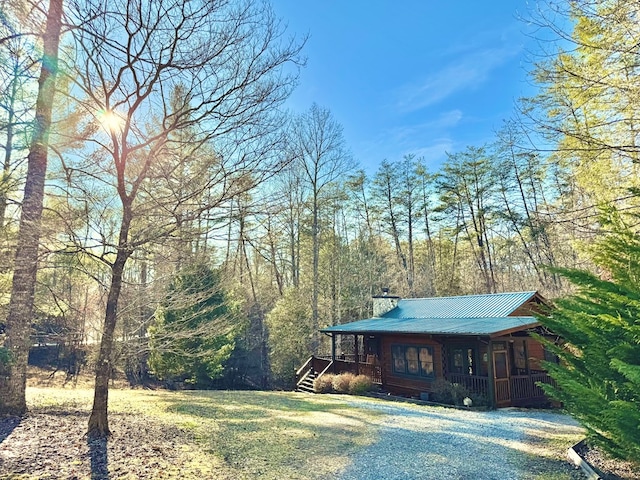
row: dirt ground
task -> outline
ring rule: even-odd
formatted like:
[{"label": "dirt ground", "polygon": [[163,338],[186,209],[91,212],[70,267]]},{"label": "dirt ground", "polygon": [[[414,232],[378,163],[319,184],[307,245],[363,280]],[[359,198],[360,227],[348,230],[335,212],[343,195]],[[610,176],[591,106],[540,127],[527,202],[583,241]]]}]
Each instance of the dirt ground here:
[{"label": "dirt ground", "polygon": [[603,480],[640,480],[640,467],[635,466],[630,463],[618,459],[614,459],[607,456],[598,448],[585,446],[577,452],[581,456],[591,465],[598,469],[603,475]]},{"label": "dirt ground", "polygon": [[[176,428],[151,423],[147,420],[136,415],[118,414],[110,416],[111,429],[115,433],[108,442],[104,440],[89,440],[85,435],[88,412],[75,410],[47,411],[34,410],[23,419],[11,418],[0,420],[0,478],[77,479],[89,478],[85,472],[91,472],[91,480],[128,478],[133,479],[172,478],[170,474],[179,465],[184,464],[180,449],[194,441],[186,433]],[[3,442],[11,434],[10,441]]]}]

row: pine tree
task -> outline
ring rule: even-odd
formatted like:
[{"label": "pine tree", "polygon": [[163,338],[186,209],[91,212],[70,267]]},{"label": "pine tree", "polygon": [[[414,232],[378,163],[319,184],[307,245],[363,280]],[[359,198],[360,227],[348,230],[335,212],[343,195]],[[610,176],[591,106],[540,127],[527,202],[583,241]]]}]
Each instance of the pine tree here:
[{"label": "pine tree", "polygon": [[627,226],[619,214],[611,208],[604,212],[602,224],[608,231],[595,245],[592,252],[594,261],[602,270],[600,276],[577,270],[557,270],[577,287],[576,294],[556,301],[556,307],[548,318],[543,318],[542,322],[563,340],[561,345],[547,345],[560,359],[560,363],[548,365],[550,373],[557,383],[556,387],[546,386],[544,391],[564,404],[565,408],[586,428],[590,440],[616,456],[638,462],[640,455],[640,236]]},{"label": "pine tree", "polygon": [[156,313],[156,321],[149,330],[150,348],[149,365],[158,378],[172,382],[185,382],[199,388],[210,388],[214,380],[222,375],[225,365],[235,346],[235,328],[241,322],[237,308],[222,289],[222,283],[219,273],[206,265],[199,264],[181,271],[171,283],[167,297]]}]

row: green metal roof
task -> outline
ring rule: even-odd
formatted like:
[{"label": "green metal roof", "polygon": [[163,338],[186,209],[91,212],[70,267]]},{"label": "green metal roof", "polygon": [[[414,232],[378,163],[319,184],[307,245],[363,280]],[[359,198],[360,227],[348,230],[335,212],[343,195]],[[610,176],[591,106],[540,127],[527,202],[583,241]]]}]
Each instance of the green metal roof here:
[{"label": "green metal roof", "polygon": [[429,334],[436,335],[488,336],[535,327],[539,324],[535,317],[497,317],[475,318],[398,318],[378,317],[325,328],[320,331],[327,333],[356,334],[371,333]]},{"label": "green metal roof", "polygon": [[533,297],[537,293],[534,291],[518,292],[462,296],[407,299],[399,300],[398,306],[382,316],[385,318],[460,318],[506,317]]},{"label": "green metal roof", "polygon": [[379,317],[362,320],[346,324],[327,327],[321,332],[350,334],[363,333],[391,333],[447,335],[495,335],[505,332],[515,331],[537,326],[537,320],[531,316],[508,316],[533,298],[537,291],[518,292],[450,297],[440,297],[409,299],[401,299],[395,308]]}]

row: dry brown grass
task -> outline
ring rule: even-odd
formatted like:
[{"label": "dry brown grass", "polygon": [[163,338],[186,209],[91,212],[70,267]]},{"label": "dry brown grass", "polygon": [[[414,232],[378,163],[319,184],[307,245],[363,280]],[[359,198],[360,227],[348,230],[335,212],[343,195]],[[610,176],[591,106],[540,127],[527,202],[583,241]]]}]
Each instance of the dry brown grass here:
[{"label": "dry brown grass", "polygon": [[333,388],[332,384],[335,376],[332,374],[324,374],[314,380],[313,388],[315,393],[330,393]]},{"label": "dry brown grass", "polygon": [[338,393],[348,393],[351,382],[355,379],[355,375],[351,373],[344,373],[334,376],[332,382],[333,390]]},{"label": "dry brown grass", "polygon": [[[94,388],[94,378],[93,373],[86,369],[76,376],[68,376],[64,371],[56,371],[52,369],[45,369],[29,366],[27,372],[27,386],[32,387],[47,388],[51,387],[56,388],[69,388],[73,389],[77,388],[90,389]],[[130,387],[124,375],[120,372],[115,372],[111,382],[111,387],[121,389]]]},{"label": "dry brown grass", "polygon": [[[339,397],[317,396],[288,392],[156,391],[113,388],[109,393],[109,414],[112,437],[105,443],[88,442],[85,434],[93,393],[91,388],[73,386],[57,374],[50,378],[42,372],[31,372],[27,394],[30,413],[17,424],[0,422],[0,478],[31,480],[44,478],[113,479],[211,478],[222,479],[321,479],[335,476],[359,449],[374,442],[378,433],[368,422],[375,414],[348,406]],[[56,387],[33,386],[37,384],[58,382]],[[92,383],[89,378],[78,379],[77,385]]]}]

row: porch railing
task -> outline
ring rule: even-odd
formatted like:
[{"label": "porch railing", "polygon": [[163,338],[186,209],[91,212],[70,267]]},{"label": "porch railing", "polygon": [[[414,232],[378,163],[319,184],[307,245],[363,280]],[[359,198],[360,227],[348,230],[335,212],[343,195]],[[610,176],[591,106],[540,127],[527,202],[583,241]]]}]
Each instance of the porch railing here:
[{"label": "porch railing", "polygon": [[[336,356],[336,360],[340,360],[351,363],[355,363],[355,354],[340,354]],[[358,363],[366,363],[366,355],[358,354]],[[325,354],[320,354],[315,357],[325,359],[331,360],[331,355]]]},{"label": "porch railing", "polygon": [[296,371],[296,385],[299,386],[309,374],[313,371],[314,365],[313,366],[314,360],[314,356],[308,358],[304,365]]},{"label": "porch railing", "polygon": [[481,395],[488,396],[488,377],[481,376],[460,374],[454,373],[449,373],[447,376],[447,380],[452,383],[457,383],[462,385],[470,391]]},{"label": "porch railing", "polygon": [[544,391],[536,384],[539,383],[555,384],[553,380],[547,373],[537,373],[535,374],[520,376],[512,376],[510,379],[510,394],[512,400],[544,398],[545,396]]},{"label": "porch railing", "polygon": [[[374,384],[382,385],[382,373],[380,365],[372,363],[367,363],[365,355],[360,355],[358,365],[358,373],[369,377]],[[356,370],[355,355],[345,355],[336,357],[336,359],[333,363],[333,372],[327,372],[337,374],[349,372],[355,374]],[[326,355],[315,356],[313,362],[315,371],[322,371],[331,361],[331,357]]]},{"label": "porch railing", "polygon": [[[513,376],[503,379],[497,379],[495,383],[495,394],[497,402],[505,402],[527,400],[538,400],[546,398],[544,392],[537,384],[542,383],[554,384],[552,378],[546,373],[541,372],[528,375],[523,375]],[[488,396],[488,377],[449,373],[447,376],[447,380],[453,383],[457,383],[462,385],[472,392]]]},{"label": "porch railing", "polygon": [[322,357],[314,356],[313,359],[313,367],[314,371],[319,372],[323,372],[326,368],[331,362],[331,358]]},{"label": "porch railing", "polygon": [[375,384],[380,385],[382,384],[382,380],[381,367],[378,365],[363,363],[359,365],[359,373],[366,376]]},{"label": "porch railing", "polygon": [[[545,398],[544,391],[536,383],[544,383],[553,384],[553,379],[545,372],[536,372],[529,375],[512,376],[501,381],[497,381],[495,385],[495,398],[497,402],[513,402],[526,404],[528,400],[540,401]],[[331,367],[327,368],[331,363],[331,357],[327,355],[320,355],[310,358],[311,364],[307,366],[315,372],[341,373],[350,372],[356,374],[355,355],[347,355],[336,358]],[[448,381],[462,385],[471,392],[489,397],[489,378],[485,376],[469,375],[453,373],[449,373],[445,376]],[[380,365],[371,362],[367,363],[367,357],[360,355],[358,365],[358,373],[365,375],[375,384],[382,385],[382,370]]]}]

